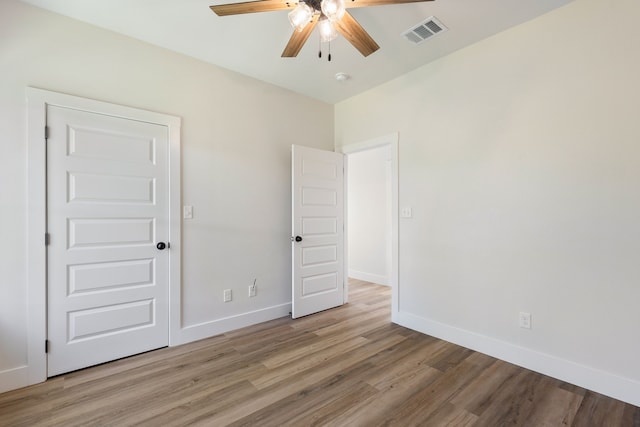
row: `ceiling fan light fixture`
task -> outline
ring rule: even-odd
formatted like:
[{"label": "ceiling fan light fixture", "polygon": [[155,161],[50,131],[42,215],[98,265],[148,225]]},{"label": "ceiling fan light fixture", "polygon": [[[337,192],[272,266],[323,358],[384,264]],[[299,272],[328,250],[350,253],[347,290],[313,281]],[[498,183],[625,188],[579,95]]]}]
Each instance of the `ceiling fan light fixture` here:
[{"label": "ceiling fan light fixture", "polygon": [[300,32],[304,29],[306,25],[310,22],[314,13],[312,8],[303,2],[299,2],[297,7],[292,10],[288,15],[289,20],[293,28]]},{"label": "ceiling fan light fixture", "polygon": [[329,42],[337,38],[338,34],[331,21],[325,17],[322,17],[318,23],[318,27],[320,38],[322,42]]},{"label": "ceiling fan light fixture", "polygon": [[321,5],[321,10],[324,15],[331,21],[338,21],[344,16],[345,12],[345,5],[344,0],[322,0]]}]

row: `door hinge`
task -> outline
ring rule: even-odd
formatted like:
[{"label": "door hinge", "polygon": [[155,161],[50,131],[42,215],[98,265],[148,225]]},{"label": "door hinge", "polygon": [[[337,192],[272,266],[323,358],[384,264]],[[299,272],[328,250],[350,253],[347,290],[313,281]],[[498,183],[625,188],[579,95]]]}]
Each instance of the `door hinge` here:
[{"label": "door hinge", "polygon": [[45,126],[44,131],[44,135],[45,139],[48,139],[49,137],[49,130],[48,126]]},{"label": "door hinge", "polygon": [[49,353],[50,343],[50,341],[49,340],[45,340],[45,353]]},{"label": "door hinge", "polygon": [[45,246],[48,246],[50,243],[50,235],[49,233],[45,233]]}]

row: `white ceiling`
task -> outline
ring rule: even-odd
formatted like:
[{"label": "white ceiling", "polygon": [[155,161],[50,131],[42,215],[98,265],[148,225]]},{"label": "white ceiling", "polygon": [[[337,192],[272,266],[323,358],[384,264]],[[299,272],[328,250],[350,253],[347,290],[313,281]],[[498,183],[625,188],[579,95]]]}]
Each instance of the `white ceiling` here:
[{"label": "white ceiling", "polygon": [[[403,4],[350,9],[351,13],[380,46],[380,50],[365,58],[341,36],[331,43],[332,62],[326,61],[326,45],[322,59],[318,59],[318,34],[314,31],[296,59],[279,57],[292,33],[287,17],[287,11],[280,11],[219,17],[209,9],[209,5],[233,2],[224,0],[22,0],[28,3],[193,57],[291,90],[330,103],[336,103],[408,72],[442,56],[568,3],[573,0],[437,0],[423,3]],[[449,30],[418,45],[409,42],[400,34],[431,16],[435,16]],[[338,72],[348,73],[352,78],[345,82],[337,82],[333,76]]]}]

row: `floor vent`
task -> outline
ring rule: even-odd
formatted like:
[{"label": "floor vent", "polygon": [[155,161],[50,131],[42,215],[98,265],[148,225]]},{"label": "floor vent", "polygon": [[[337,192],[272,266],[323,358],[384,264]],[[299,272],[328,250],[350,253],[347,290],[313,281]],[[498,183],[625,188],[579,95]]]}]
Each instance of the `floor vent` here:
[{"label": "floor vent", "polygon": [[438,34],[447,30],[447,28],[438,20],[433,16],[428,18],[424,21],[417,25],[406,31],[402,34],[406,39],[415,44],[420,43]]}]

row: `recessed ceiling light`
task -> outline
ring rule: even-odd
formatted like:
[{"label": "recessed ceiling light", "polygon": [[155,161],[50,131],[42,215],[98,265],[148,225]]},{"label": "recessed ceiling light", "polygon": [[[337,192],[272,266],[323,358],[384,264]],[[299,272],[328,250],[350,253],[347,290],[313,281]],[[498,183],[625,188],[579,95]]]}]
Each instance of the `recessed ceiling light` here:
[{"label": "recessed ceiling light", "polygon": [[344,82],[350,79],[352,77],[348,74],[343,72],[339,72],[335,74],[335,79],[340,82]]}]

